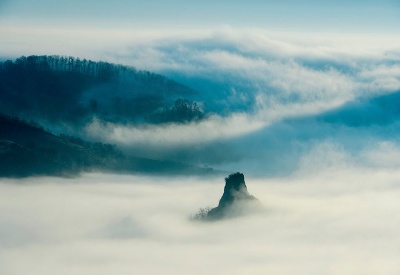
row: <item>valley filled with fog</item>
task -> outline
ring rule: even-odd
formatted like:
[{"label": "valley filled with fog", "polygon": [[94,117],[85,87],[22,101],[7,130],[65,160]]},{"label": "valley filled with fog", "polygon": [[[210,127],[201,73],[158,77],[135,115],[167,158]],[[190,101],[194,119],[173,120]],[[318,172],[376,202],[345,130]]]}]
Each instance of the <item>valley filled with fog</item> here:
[{"label": "valley filled with fog", "polygon": [[[142,1],[0,0],[0,275],[98,275],[165,274],[378,275],[400,275],[400,169],[400,3],[392,0],[343,1],[202,1],[150,0]],[[243,207],[244,216],[229,219],[222,207],[213,212],[227,189],[229,203],[238,198],[262,204],[262,212]],[[224,187],[224,178],[236,172],[241,179],[230,189]],[[213,208],[201,222],[193,217],[207,207]]]},{"label": "valley filled with fog", "polygon": [[[329,144],[302,157],[302,168],[285,177],[246,177],[247,189],[261,201],[265,209],[263,213],[251,213],[247,216],[213,222],[195,222],[188,218],[201,207],[216,206],[223,190],[224,182],[222,177],[159,177],[104,174],[86,174],[76,178],[39,177],[20,179],[5,179],[1,180],[0,207],[0,273],[9,275],[26,274],[151,274],[267,274],[399,274],[398,256],[400,216],[398,210],[400,206],[399,195],[400,172],[396,169],[398,156],[390,147],[386,153],[386,165],[361,165],[353,160],[341,149]],[[318,163],[318,168],[310,164],[310,159]]]},{"label": "valley filled with fog", "polygon": [[[26,119],[34,117],[52,133],[75,135],[79,138],[53,135],[32,125],[20,124],[42,142],[37,146],[26,146],[29,135],[14,134],[14,140],[3,142],[1,153],[24,152],[23,156],[30,156],[33,149],[52,144],[63,144],[63,151],[74,150],[68,163],[59,155],[54,170],[67,163],[74,173],[65,178],[45,176],[0,178],[0,274],[82,275],[101,274],[316,274],[400,274],[399,256],[400,160],[399,130],[400,74],[398,51],[386,40],[365,45],[363,40],[351,40],[352,48],[339,43],[333,46],[322,40],[304,43],[273,38],[262,32],[243,32],[224,29],[201,37],[154,38],[125,49],[143,54],[133,57],[128,52],[119,56],[126,64],[135,64],[169,77],[172,81],[157,75],[130,69],[146,88],[153,78],[178,89],[178,94],[165,93],[165,104],[151,114],[175,114],[180,103],[202,115],[187,119],[136,122],[110,112],[120,108],[93,110],[87,107],[101,107],[101,101],[129,104],[138,100],[120,86],[115,90],[101,84],[102,89],[78,88],[77,99],[67,106],[59,101],[65,112],[79,118],[87,114],[85,121],[65,120],[48,96],[48,104],[57,116],[50,116],[36,103],[29,109],[18,103],[42,102],[27,83],[25,90],[30,96],[14,102]],[[266,211],[237,218],[211,222],[194,222],[188,218],[205,206],[215,207],[223,191],[224,177],[235,171],[244,172],[249,192],[262,202]],[[57,78],[51,78],[68,97],[71,83],[62,78],[64,72],[57,72]],[[99,163],[104,165],[78,166],[74,161],[81,158],[82,163]],[[72,113],[69,108],[76,105],[83,108],[81,113]],[[101,167],[114,170],[114,174],[97,172]],[[4,110],[19,111],[8,103],[3,103]],[[121,61],[114,55],[104,55],[111,61]],[[6,119],[6,125],[18,125],[16,120]],[[190,96],[190,101],[176,99],[183,94]],[[98,66],[124,68],[100,62]],[[212,171],[219,175],[198,176]],[[255,43],[243,44],[242,37]],[[19,87],[17,78],[14,84],[6,87]]]}]

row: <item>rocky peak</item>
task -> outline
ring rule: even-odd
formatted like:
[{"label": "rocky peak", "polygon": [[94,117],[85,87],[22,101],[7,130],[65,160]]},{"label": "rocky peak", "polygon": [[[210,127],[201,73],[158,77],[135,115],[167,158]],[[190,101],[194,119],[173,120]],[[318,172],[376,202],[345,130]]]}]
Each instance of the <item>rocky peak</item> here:
[{"label": "rocky peak", "polygon": [[232,174],[225,178],[225,183],[224,192],[219,202],[218,208],[219,207],[225,207],[233,203],[237,200],[250,199],[255,199],[254,197],[250,195],[247,189],[247,187],[245,183],[244,176],[242,173],[237,172],[237,173]]},{"label": "rocky peak", "polygon": [[207,218],[213,220],[231,216],[235,216],[243,214],[250,204],[252,204],[255,202],[258,206],[260,201],[253,196],[248,193],[247,187],[245,183],[244,176],[242,173],[237,172],[228,176],[225,180],[224,192],[219,202],[218,206],[210,210],[207,215]]}]

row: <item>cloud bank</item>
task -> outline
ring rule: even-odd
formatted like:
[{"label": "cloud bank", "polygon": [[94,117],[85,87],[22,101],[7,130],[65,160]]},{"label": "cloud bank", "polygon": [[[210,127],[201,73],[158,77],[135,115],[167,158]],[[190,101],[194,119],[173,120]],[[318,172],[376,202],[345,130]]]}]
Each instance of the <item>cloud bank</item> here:
[{"label": "cloud bank", "polygon": [[[397,94],[400,89],[400,40],[390,35],[380,35],[356,34],[275,32],[262,29],[241,29],[227,26],[214,29],[206,29],[186,31],[167,30],[159,31],[121,29],[116,33],[105,30],[99,32],[83,29],[78,32],[67,30],[58,32],[69,39],[75,37],[80,42],[73,46],[63,42],[59,49],[78,56],[125,64],[161,73],[189,86],[198,92],[191,99],[203,106],[208,115],[206,119],[200,122],[184,124],[144,125],[107,123],[95,118],[79,133],[84,138],[117,144],[137,155],[213,166],[225,169],[250,167],[255,174],[284,173],[295,168],[302,154],[317,143],[333,140],[352,152],[368,149],[371,144],[388,142],[397,144],[399,115],[396,111]],[[58,48],[47,43],[43,39],[43,54],[49,54],[48,50]],[[4,30],[9,36],[20,35],[25,31],[16,27],[18,32]],[[40,29],[42,34],[56,35],[52,29]],[[59,43],[67,38],[54,39],[52,43]],[[381,102],[393,102],[389,109]],[[266,161],[274,168],[264,169]],[[383,100],[386,95],[390,100]]]},{"label": "cloud bank", "polygon": [[[243,30],[223,28],[216,31],[194,35],[186,34],[166,36],[159,36],[133,43],[118,54],[110,54],[108,58],[153,70],[171,77],[198,91],[195,101],[202,103],[205,109],[212,114],[205,121],[183,125],[170,124],[161,126],[116,125],[95,120],[86,127],[86,134],[91,138],[119,144],[135,152],[152,157],[166,158],[216,166],[230,171],[229,167],[258,167],[251,170],[256,173],[275,173],[281,166],[281,172],[294,169],[301,155],[315,144],[333,139],[347,148],[357,143],[360,139],[379,142],[393,142],[398,132],[393,125],[400,118],[394,111],[387,115],[384,105],[378,102],[386,96],[397,102],[396,92],[400,90],[399,48],[392,44],[392,39],[384,38],[377,40],[367,36],[352,37],[338,34],[323,35],[274,33],[261,30]],[[376,118],[389,116],[391,123],[381,123]],[[365,126],[358,135],[353,127],[360,123]],[[393,136],[382,136],[379,132],[387,131],[390,127]],[[267,169],[263,168],[265,161],[275,168]]]},{"label": "cloud bank", "polygon": [[246,178],[249,191],[261,200],[268,211],[241,218],[206,224],[189,222],[188,217],[200,207],[216,205],[223,189],[223,179],[181,178],[164,178],[95,174],[87,174],[75,179],[33,178],[22,180],[2,180],[0,199],[0,272],[6,274],[100,274],[104,273],[129,274],[159,273],[168,274],[184,273],[197,274],[263,274],[267,273],[282,274],[397,274],[399,270],[397,251],[400,241],[397,233],[400,221],[398,215],[400,189],[396,186],[400,176],[396,169],[400,150],[392,144],[381,144],[379,148],[363,153],[367,160],[365,164],[361,164],[338,145],[325,143],[316,147],[301,159],[302,166],[295,175],[278,178]]}]

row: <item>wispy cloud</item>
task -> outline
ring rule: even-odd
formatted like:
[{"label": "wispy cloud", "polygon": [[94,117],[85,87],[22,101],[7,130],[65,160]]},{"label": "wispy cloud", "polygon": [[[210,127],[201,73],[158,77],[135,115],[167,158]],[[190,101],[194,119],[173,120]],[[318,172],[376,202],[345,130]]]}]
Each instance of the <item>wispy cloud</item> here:
[{"label": "wispy cloud", "polygon": [[178,124],[172,123],[164,125],[152,125],[152,124],[137,126],[129,126],[100,121],[96,119],[86,126],[85,131],[89,137],[105,139],[111,142],[116,142],[123,144],[141,146],[181,146],[206,143],[220,139],[226,139],[245,134],[258,129],[266,125],[261,121],[253,120],[245,114],[235,114],[226,118],[218,116],[212,116],[205,120],[200,122],[194,122],[186,124]]},{"label": "wispy cloud", "polygon": [[[110,29],[92,31],[85,29],[79,31],[47,29],[33,30],[25,41],[37,34],[42,35],[43,40],[34,38],[42,52],[48,54],[49,48],[79,56],[132,65],[140,69],[147,69],[167,75],[189,86],[199,93],[192,99],[203,105],[209,116],[204,121],[186,124],[144,125],[134,125],[105,122],[95,119],[87,124],[82,133],[83,137],[114,143],[146,156],[192,162],[209,165],[217,163],[226,167],[257,166],[259,171],[264,171],[263,163],[267,160],[285,165],[297,159],[303,150],[307,150],[314,141],[323,141],[333,135],[339,143],[358,144],[357,140],[377,140],[381,142],[392,142],[398,131],[391,124],[399,119],[394,111],[381,120],[377,119],[370,123],[364,121],[385,111],[383,107],[376,108],[372,99],[384,95],[389,95],[400,90],[400,41],[391,35],[339,34],[276,32],[260,29],[241,29],[229,27],[186,31],[167,30],[159,31],[121,29],[117,33]],[[27,30],[16,27],[16,32],[2,28],[8,38],[19,37]],[[361,135],[349,129],[355,125],[365,126]],[[393,137],[381,135],[388,130],[389,126]],[[52,42],[48,45],[45,37],[56,37]],[[69,41],[79,41],[74,46]]]},{"label": "wispy cloud", "polygon": [[[378,41],[367,36],[351,37],[344,35],[318,36],[306,35],[301,38],[297,35],[279,34],[258,30],[234,30],[230,28],[225,28],[195,37],[186,36],[162,37],[150,39],[145,44],[137,43],[129,47],[117,57],[139,67],[145,67],[171,76],[203,92],[203,99],[220,99],[231,95],[234,90],[239,97],[248,99],[247,105],[254,103],[257,96],[266,97],[276,103],[286,104],[299,103],[306,104],[312,102],[336,107],[339,101],[343,104],[362,96],[372,96],[378,94],[392,92],[400,89],[398,63],[400,49],[392,44],[392,40],[386,37]],[[235,105],[233,98],[228,104]],[[221,84],[213,86],[212,82]],[[116,55],[110,55],[111,60]]]}]

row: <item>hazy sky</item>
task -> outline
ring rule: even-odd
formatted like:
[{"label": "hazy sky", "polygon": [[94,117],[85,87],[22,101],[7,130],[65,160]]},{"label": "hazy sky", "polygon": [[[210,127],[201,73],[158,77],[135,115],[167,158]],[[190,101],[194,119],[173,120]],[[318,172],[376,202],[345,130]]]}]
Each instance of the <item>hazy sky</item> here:
[{"label": "hazy sky", "polygon": [[167,1],[159,0],[135,1],[119,0],[115,1],[97,0],[78,1],[72,0],[62,0],[58,1],[44,0],[33,1],[27,0],[0,0],[0,57],[13,57],[23,54],[44,54],[87,55],[89,51],[82,51],[86,44],[97,45],[101,44],[103,49],[111,46],[120,45],[130,39],[137,41],[149,35],[159,35],[174,32],[186,32],[194,35],[224,27],[245,29],[254,28],[271,31],[306,33],[345,33],[371,35],[400,35],[400,4],[399,0],[331,1],[319,1],[315,0],[299,1],[290,0],[280,1],[209,1],[181,1],[173,0]]},{"label": "hazy sky", "polygon": [[314,31],[314,30],[380,32],[394,32],[399,33],[400,2],[396,0],[335,1],[317,0],[296,1],[292,0],[250,1],[235,0],[231,1],[215,1],[207,0],[203,1],[153,0],[136,0],[132,1],[122,0],[113,1],[101,0],[90,0],[86,1],[66,0],[55,1],[47,0],[32,1],[26,0],[2,0],[1,9],[2,24],[31,27],[36,25],[44,28],[57,26],[87,28],[136,28],[140,29],[157,28],[207,28],[225,24],[235,27],[252,27],[285,30]]}]

